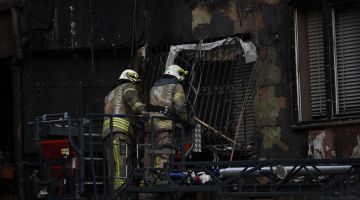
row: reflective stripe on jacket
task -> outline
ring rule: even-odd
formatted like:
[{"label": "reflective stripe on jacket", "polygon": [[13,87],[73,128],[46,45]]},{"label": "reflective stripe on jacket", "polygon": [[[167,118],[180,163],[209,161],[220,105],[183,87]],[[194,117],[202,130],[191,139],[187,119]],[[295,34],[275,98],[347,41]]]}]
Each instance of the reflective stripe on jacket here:
[{"label": "reflective stripe on jacket", "polygon": [[[124,83],[119,85],[108,94],[105,98],[104,114],[108,114],[129,115],[138,114],[142,112],[145,108],[144,104],[140,101],[136,87],[133,83]],[[121,132],[128,133],[130,126],[130,120],[125,117],[112,117],[113,132]],[[102,134],[103,132],[103,138],[107,136],[110,132],[110,117],[106,117],[104,118]]]}]

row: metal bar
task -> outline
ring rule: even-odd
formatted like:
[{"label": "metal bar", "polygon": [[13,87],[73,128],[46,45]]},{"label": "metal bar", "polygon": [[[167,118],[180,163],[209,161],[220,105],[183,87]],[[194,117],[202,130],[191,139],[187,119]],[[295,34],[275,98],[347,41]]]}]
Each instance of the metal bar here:
[{"label": "metal bar", "polygon": [[[100,134],[92,134],[93,137],[102,137],[102,135]],[[90,134],[88,133],[83,133],[83,136],[90,136]]]},{"label": "metal bar", "polygon": [[23,150],[23,146],[22,117],[23,112],[22,109],[23,108],[22,104],[23,92],[21,84],[22,82],[22,76],[21,78],[22,71],[21,67],[16,65],[12,65],[12,77],[13,91],[17,91],[13,93],[13,131],[14,129],[13,136],[13,140],[14,146],[15,160],[16,174],[17,196],[19,200],[23,200],[25,198],[24,194],[24,187],[23,182],[24,184]]},{"label": "metal bar", "polygon": [[[339,97],[338,84],[339,86],[338,79],[338,71],[337,58],[336,39],[336,34],[335,17],[335,8],[331,9],[331,15],[332,33],[333,50],[332,52],[333,56],[334,70],[334,76],[335,98],[335,114],[338,114],[340,111],[339,106],[340,108],[339,101]],[[334,114],[333,112],[332,114]]]},{"label": "metal bar", "polygon": [[[215,66],[215,62],[211,62],[207,67],[209,68],[209,72],[211,69],[211,72],[210,77],[211,75],[210,81],[207,85],[208,93],[208,95],[211,95],[212,93],[211,89],[212,89],[214,77],[215,73],[214,73],[216,68]],[[208,116],[208,119],[211,119],[211,115],[207,115],[207,114],[209,103],[210,100],[214,100],[213,99],[208,97],[206,103],[204,114],[204,120],[206,121],[205,117]],[[213,50],[211,53],[213,55],[215,54],[216,55]],[[218,50],[218,48],[215,49]]]},{"label": "metal bar", "polygon": [[[196,90],[194,85],[193,84],[195,79],[196,73],[195,74],[195,69],[197,62],[198,57],[197,54],[199,53],[195,53],[195,57],[194,61],[191,66],[191,70],[190,75],[191,77],[189,82],[188,80],[189,86],[189,88],[187,92],[186,99],[189,99],[189,97],[191,90],[193,90],[195,94],[196,97],[197,95]],[[184,61],[186,61],[185,58]],[[189,65],[191,64],[189,63],[188,63]],[[200,51],[201,53],[201,50]]]},{"label": "metal bar", "polygon": [[93,187],[92,186],[94,193],[94,199],[97,200],[98,195],[97,194],[96,180],[95,175],[95,171],[94,156],[93,151],[92,134],[91,136],[92,132],[92,120],[90,120],[89,123],[89,132],[90,136],[89,138],[90,150],[91,166],[91,171]]},{"label": "metal bar", "polygon": [[[214,126],[216,127],[220,127],[221,125],[221,120],[219,124],[217,124],[218,114],[219,114],[220,102],[223,103],[224,101],[222,100],[224,92],[223,89],[224,91],[224,81],[226,78],[227,72],[226,74],[227,70],[227,65],[226,67],[227,61],[225,64],[225,71],[221,74],[223,74],[223,78],[219,81],[221,85],[219,88],[221,90],[219,94],[219,100],[218,98],[217,108],[215,113],[215,117]],[[220,65],[220,69],[222,69],[221,67]],[[220,126],[217,126],[218,125]]]},{"label": "metal bar", "polygon": [[232,139],[223,134],[219,131],[212,127],[196,117],[193,117],[194,121],[195,120],[199,123],[207,128],[216,134],[230,142],[235,142]]},{"label": "metal bar", "polygon": [[230,116],[232,109],[232,107],[234,95],[233,91],[234,89],[235,88],[231,87],[228,92],[228,96],[230,96],[230,100],[227,101],[229,101],[229,105],[227,114],[226,118],[226,122],[229,122]]},{"label": "metal bar", "polygon": [[294,32],[295,50],[295,56],[296,74],[296,80],[297,96],[298,120],[298,121],[302,121],[303,116],[302,115],[302,101],[301,96],[302,98],[301,91],[301,83],[299,71],[300,67],[299,56],[299,34],[298,15],[298,11],[296,8],[294,11]]},{"label": "metal bar", "polygon": [[[229,89],[228,86],[229,85],[231,84],[231,77],[227,77],[226,79],[227,74],[231,76],[231,71],[232,67],[231,62],[229,66],[230,59],[230,57],[228,61],[227,59],[225,62],[225,70],[223,80],[223,84],[222,84],[225,91],[223,91],[222,96],[226,99],[222,102],[224,102],[223,107],[221,114],[221,119],[225,119],[223,117],[225,109],[226,109],[226,105],[228,98],[228,93],[227,89]],[[220,129],[223,129],[225,126],[227,121],[222,120],[224,121],[222,123],[221,120],[219,125]],[[216,114],[216,120],[217,118],[218,114],[217,116]],[[235,58],[235,54],[233,57]],[[220,101],[219,102],[220,104]],[[229,111],[230,113],[230,110]]]},{"label": "metal bar", "polygon": [[220,161],[216,162],[210,161],[193,161],[183,162],[167,163],[170,165],[176,165],[209,166],[214,166],[212,165],[221,166],[237,166],[235,167],[242,166],[251,166],[258,165],[258,164],[262,166],[271,165],[283,165],[285,166],[300,165],[350,165],[360,167],[360,158],[344,159],[338,159],[334,158],[336,159],[299,159],[277,160],[258,160],[254,161],[252,160],[230,161]]},{"label": "metal bar", "polygon": [[[266,167],[263,167],[258,170],[253,172],[248,175],[257,176],[262,176],[265,174],[270,174],[271,169],[275,173],[273,174],[278,175],[280,169],[286,172],[290,171],[294,171],[293,167],[295,167],[295,170],[300,169],[294,175],[300,176],[312,174],[315,175],[324,175],[322,174],[335,175],[343,174],[352,167],[350,166],[352,165],[337,165],[319,166],[315,167],[319,170],[310,167],[314,167],[310,165],[306,166],[286,166]],[[238,167],[234,168],[229,168],[221,169],[219,173],[223,176],[232,176],[237,175],[242,172],[246,168],[244,167]],[[254,168],[250,168],[249,170],[250,170]]]},{"label": "metal bar", "polygon": [[279,197],[298,196],[306,196],[313,197],[321,195],[319,192],[304,192],[300,193],[292,192],[221,192],[220,191],[219,196],[226,197]]},{"label": "metal bar", "polygon": [[[84,125],[83,120],[84,119],[80,120],[80,134],[79,138],[80,148],[80,181],[80,192],[83,193],[84,191],[84,183],[85,177],[84,156],[84,152],[85,148],[84,143]],[[69,128],[70,130],[70,127]]]},{"label": "metal bar", "polygon": [[[244,112],[243,113],[243,128],[244,140],[244,144],[247,145],[247,140],[246,125],[246,121],[247,123],[246,118],[246,114],[247,106],[243,108]],[[244,82],[242,82],[242,87],[244,92],[245,85],[244,87]],[[244,102],[245,100],[245,94],[244,96]]]},{"label": "metal bar", "polygon": [[129,186],[127,190],[127,192],[132,193],[130,192],[143,193],[160,193],[179,192],[216,192],[221,191],[220,187],[216,186],[198,186],[194,187],[188,186],[145,186],[143,187]]},{"label": "metal bar", "polygon": [[[154,129],[153,125],[154,127],[154,123],[153,119],[155,119],[151,117],[150,120],[150,131],[151,147],[151,151],[155,150],[154,149]],[[154,154],[148,154],[151,155],[150,158],[150,167],[154,167],[154,158],[155,160]]]},{"label": "metal bar", "polygon": [[[107,191],[109,181],[108,183],[108,180],[107,171],[108,171],[106,167],[107,167],[108,164],[106,159],[103,159],[102,162],[102,182],[104,183],[103,186],[103,190],[104,192]],[[105,150],[103,147],[103,151]],[[106,155],[105,156],[106,158]]]},{"label": "metal bar", "polygon": [[215,93],[213,99],[214,100],[213,103],[210,115],[209,125],[211,125],[213,120],[215,120],[213,124],[213,127],[216,127],[216,120],[214,116],[213,118],[213,111],[215,111],[214,114],[217,115],[217,110],[219,109],[216,109],[216,112],[214,107],[216,102],[218,107],[220,100],[220,92],[221,88],[220,84],[219,84],[222,64],[220,62],[220,66],[217,66],[218,71],[216,79],[216,84],[214,88],[215,89]]},{"label": "metal bar", "polygon": [[[217,67],[217,62],[215,61],[213,61],[214,65],[213,63],[214,70],[213,73],[212,80],[216,78],[216,80],[214,84],[212,84],[213,88],[214,94],[212,98],[212,104],[209,117],[210,117],[208,123],[211,127],[212,123],[213,115],[214,108],[218,93],[218,89],[219,77],[220,77],[219,75],[221,71],[221,62],[219,67],[218,65]],[[220,53],[220,48],[221,47],[217,48],[217,55],[221,54]],[[218,73],[215,74],[215,70],[216,72],[218,69]],[[212,81],[211,83],[213,83]]]},{"label": "metal bar", "polygon": [[[202,96],[200,105],[198,117],[202,119],[203,119],[202,115],[203,111],[202,113],[203,108],[202,110],[204,103],[204,99],[206,95],[205,86],[206,88],[209,72],[210,71],[209,67],[206,67],[206,73],[204,85],[202,88],[202,93],[201,91],[202,95],[200,96]],[[203,61],[203,69],[205,69],[205,61]]]},{"label": "metal bar", "polygon": [[[84,160],[88,161],[89,160],[100,161],[105,160],[103,158],[95,157],[85,157]],[[99,143],[98,142],[98,144],[99,144]],[[102,143],[101,142],[101,144],[102,144]]]},{"label": "metal bar", "polygon": [[[204,64],[206,62],[202,61],[202,64],[200,68],[201,71],[199,77],[198,86],[196,92],[195,98],[193,104],[194,108],[198,108],[196,107],[197,99],[198,99],[201,86],[203,78]],[[201,51],[200,49],[199,56],[201,59]],[[200,46],[202,42],[203,41],[201,41]]]},{"label": "metal bar", "polygon": [[227,180],[222,183],[222,185],[224,185],[230,183],[235,180],[242,177],[246,176],[252,173],[262,167],[259,165],[257,165],[253,167],[252,168],[248,170],[247,171],[248,167],[246,167],[243,169],[242,170],[240,173],[234,176],[233,176]]}]

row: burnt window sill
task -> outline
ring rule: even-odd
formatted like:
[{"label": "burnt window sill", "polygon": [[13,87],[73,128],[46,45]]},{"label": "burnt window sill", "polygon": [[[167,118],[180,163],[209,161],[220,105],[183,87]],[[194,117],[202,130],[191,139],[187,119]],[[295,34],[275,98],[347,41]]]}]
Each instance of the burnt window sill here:
[{"label": "burnt window sill", "polygon": [[295,130],[305,130],[316,129],[320,129],[328,127],[340,126],[349,125],[355,125],[360,124],[360,116],[355,116],[357,117],[338,117],[331,119],[325,119],[309,121],[304,122],[300,122],[291,126],[292,129]]}]

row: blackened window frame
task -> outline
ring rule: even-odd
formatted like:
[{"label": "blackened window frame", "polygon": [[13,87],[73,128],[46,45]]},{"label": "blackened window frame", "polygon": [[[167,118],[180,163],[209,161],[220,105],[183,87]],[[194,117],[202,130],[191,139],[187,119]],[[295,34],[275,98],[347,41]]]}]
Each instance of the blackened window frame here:
[{"label": "blackened window frame", "polygon": [[[294,60],[295,69],[294,67],[296,77],[293,81],[294,86],[293,88],[295,92],[296,98],[293,98],[293,105],[295,124],[296,125],[310,124],[316,122],[326,122],[334,120],[342,120],[360,118],[360,113],[337,113],[336,110],[337,103],[336,92],[337,89],[335,83],[336,78],[335,75],[335,62],[334,58],[336,54],[334,50],[336,44],[335,42],[333,29],[335,23],[334,18],[334,9],[358,6],[359,9],[359,2],[355,1],[336,1],[328,2],[324,1],[320,3],[318,1],[311,4],[296,5],[294,8],[294,42],[295,62]],[[302,20],[306,20],[305,11],[312,8],[319,9],[323,18],[324,56],[326,103],[326,116],[315,118],[311,116],[311,101],[309,96],[310,92],[310,85],[307,86],[307,92],[301,87],[305,84],[300,82],[299,78],[304,78],[304,75],[299,74],[299,69],[303,68],[299,62],[303,62],[304,56],[304,52],[308,54],[308,49],[300,51],[299,42],[299,33],[302,34],[307,33],[306,22],[304,31],[299,29],[304,28],[304,24],[299,23],[299,16],[302,15]],[[304,57],[309,60],[309,55]],[[308,98],[303,99],[307,94]],[[309,41],[307,37],[305,41]],[[309,73],[307,78],[309,79]],[[307,66],[309,69],[309,64]]]}]

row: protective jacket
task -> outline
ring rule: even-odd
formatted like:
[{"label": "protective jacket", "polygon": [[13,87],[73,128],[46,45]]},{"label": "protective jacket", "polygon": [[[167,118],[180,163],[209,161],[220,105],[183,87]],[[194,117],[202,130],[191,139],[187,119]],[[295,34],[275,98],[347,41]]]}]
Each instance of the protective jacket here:
[{"label": "protective jacket", "polygon": [[[186,121],[187,115],[185,105],[186,107],[186,102],[185,97],[184,90],[182,86],[176,78],[169,77],[165,77],[156,81],[150,92],[150,103],[149,110],[151,116],[160,116],[175,117],[182,121]],[[172,121],[170,120],[158,119],[154,118],[153,123],[154,129],[155,131],[170,130],[172,129]]]},{"label": "protective jacket", "polygon": [[[130,115],[135,114],[139,114],[146,109],[145,108],[144,104],[139,100],[138,93],[136,86],[132,83],[127,82],[119,85],[110,92],[105,98],[105,102],[104,113],[107,114]],[[113,124],[113,132],[119,132],[128,133],[130,126],[130,119],[125,117],[113,117],[112,126]],[[103,138],[109,135],[110,131],[110,117],[104,117],[102,134],[103,132]]]}]

